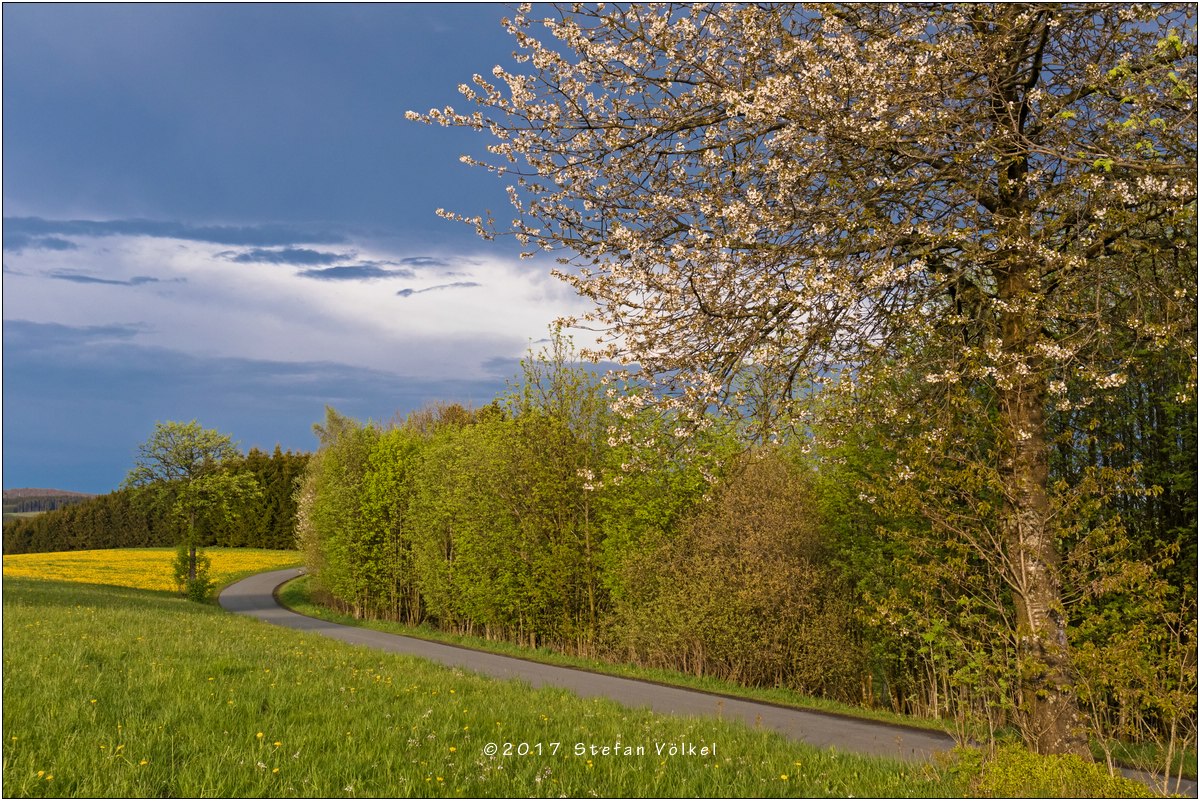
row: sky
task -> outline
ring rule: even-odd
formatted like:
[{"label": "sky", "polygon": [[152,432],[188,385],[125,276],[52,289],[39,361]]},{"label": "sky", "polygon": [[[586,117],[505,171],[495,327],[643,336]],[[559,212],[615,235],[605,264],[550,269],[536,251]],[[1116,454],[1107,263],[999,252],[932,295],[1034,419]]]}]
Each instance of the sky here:
[{"label": "sky", "polygon": [[515,242],[479,240],[471,228],[436,217],[439,206],[471,215],[508,209],[503,180],[458,162],[462,153],[483,154],[485,136],[406,121],[403,113],[462,103],[455,87],[510,60],[513,44],[499,22],[508,10],[499,4],[3,4],[3,65],[3,486],[106,492],[118,487],[156,422],[193,420],[231,435],[244,448],[311,450],[327,404],[356,419],[385,421],[434,401],[485,405],[517,374],[520,358],[546,336],[553,319],[585,309],[570,288],[550,276],[551,259],[520,260]]}]

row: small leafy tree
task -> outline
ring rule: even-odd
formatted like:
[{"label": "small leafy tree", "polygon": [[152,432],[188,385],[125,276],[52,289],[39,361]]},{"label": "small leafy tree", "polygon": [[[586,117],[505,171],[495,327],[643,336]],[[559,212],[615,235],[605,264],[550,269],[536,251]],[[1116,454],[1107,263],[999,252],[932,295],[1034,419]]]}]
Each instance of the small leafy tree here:
[{"label": "small leafy tree", "polygon": [[212,589],[213,584],[210,573],[211,567],[211,560],[206,554],[199,552],[187,542],[183,541],[179,544],[173,565],[176,584],[181,593],[190,600],[202,602],[207,598]]},{"label": "small leafy tree", "polygon": [[185,524],[185,532],[176,563],[176,576],[188,598],[202,601],[212,588],[207,569],[208,560],[198,552],[203,533],[238,516],[243,506],[261,494],[257,481],[250,473],[228,470],[228,461],[242,457],[229,436],[212,429],[204,429],[194,420],[187,423],[169,421],[156,423],[152,436],[138,448],[134,466],[122,486],[144,490],[143,498],[149,503],[167,509],[169,514]]}]

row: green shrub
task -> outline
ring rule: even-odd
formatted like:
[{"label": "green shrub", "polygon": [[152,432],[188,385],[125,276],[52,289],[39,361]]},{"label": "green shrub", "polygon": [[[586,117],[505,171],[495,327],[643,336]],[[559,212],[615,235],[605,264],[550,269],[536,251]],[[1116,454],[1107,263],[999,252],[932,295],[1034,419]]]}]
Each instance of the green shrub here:
[{"label": "green shrub", "polygon": [[198,550],[196,556],[194,579],[190,574],[190,549],[186,543],[181,543],[178,547],[174,564],[174,576],[181,593],[190,600],[197,602],[205,602],[211,593],[214,585],[211,575],[211,557]]},{"label": "green shrub", "polygon": [[620,607],[615,637],[645,664],[759,686],[784,686],[802,693],[849,701],[858,697],[860,652],[852,636],[853,611],[847,590],[829,564],[827,547],[807,477],[777,453],[742,458],[694,514],[684,521],[677,535],[654,553],[645,571],[644,594],[631,596]]},{"label": "green shrub", "polygon": [[971,794],[980,797],[1003,798],[1109,798],[1154,797],[1153,793],[1143,784],[1121,776],[1110,775],[1104,765],[1086,761],[1078,756],[1068,755],[1038,755],[1017,744],[1000,746],[993,756],[983,759],[971,787]]}]

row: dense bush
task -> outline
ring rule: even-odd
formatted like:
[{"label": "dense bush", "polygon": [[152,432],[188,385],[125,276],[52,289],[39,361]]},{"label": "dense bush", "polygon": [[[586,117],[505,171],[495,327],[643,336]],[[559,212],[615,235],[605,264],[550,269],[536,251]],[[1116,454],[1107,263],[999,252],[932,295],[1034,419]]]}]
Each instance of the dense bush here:
[{"label": "dense bush", "polygon": [[846,586],[829,564],[829,549],[808,478],[781,454],[767,451],[741,460],[713,490],[712,497],[684,522],[678,535],[660,548],[641,572],[645,590],[619,607],[617,636],[642,662],[754,684],[790,686],[807,693],[857,701],[862,655],[852,635],[854,611]]},{"label": "dense bush", "polygon": [[1037,755],[1019,745],[1011,744],[998,748],[992,755],[985,757],[971,784],[970,795],[983,798],[1131,798],[1154,797],[1153,793],[1143,784],[1124,777],[1111,775],[1104,766],[1086,761],[1075,755]]},{"label": "dense bush", "polygon": [[[567,367],[560,352],[529,360],[525,385],[504,399],[474,412],[455,405],[422,409],[402,425],[385,430],[348,420],[331,409],[318,431],[321,446],[305,477],[300,498],[300,541],[325,589],[349,611],[358,616],[384,616],[533,643],[551,642],[583,650],[596,648],[613,587],[604,565],[616,558],[605,543],[610,530],[626,543],[638,540],[637,530],[653,523],[652,516],[627,515],[623,504],[612,502],[602,476],[612,472],[620,450],[605,446],[613,420],[597,380]],[[638,479],[627,484],[637,492]],[[621,525],[606,525],[619,516]]]}]

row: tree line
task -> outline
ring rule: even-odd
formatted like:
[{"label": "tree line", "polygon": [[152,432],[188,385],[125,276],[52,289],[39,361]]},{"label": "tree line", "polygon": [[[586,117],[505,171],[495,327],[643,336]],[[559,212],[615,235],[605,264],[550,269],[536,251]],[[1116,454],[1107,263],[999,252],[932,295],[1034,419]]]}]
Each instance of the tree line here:
[{"label": "tree line", "polygon": [[[783,686],[814,695],[958,722],[963,732],[1028,726],[1014,639],[1012,592],[980,563],[992,557],[967,538],[948,537],[941,518],[972,516],[980,531],[995,525],[994,476],[975,474],[949,459],[917,462],[919,436],[866,428],[816,442],[808,436],[748,444],[748,428],[714,415],[688,431],[648,411],[620,416],[625,388],[571,362],[563,339],[525,360],[522,380],[483,409],[433,405],[389,426],[353,421],[329,407],[299,491],[298,538],[319,589],[331,603],[361,618],[379,618],[764,686]],[[1053,429],[1062,436],[1115,427],[1132,432],[1116,452],[1141,466],[1132,473],[1105,459],[1084,465],[1086,450],[1054,462],[1055,498],[1066,561],[1061,573],[1076,682],[1089,727],[1098,738],[1188,742],[1195,734],[1195,506],[1158,504],[1165,480],[1180,495],[1195,495],[1195,400],[1178,401],[1181,378],[1163,369],[1108,395],[1092,421],[1082,425],[1075,411],[1054,416]],[[840,426],[836,400],[813,395],[811,420],[828,434]],[[1069,470],[1087,474],[1088,493],[1066,489]],[[910,477],[897,481],[897,465],[906,462]]]},{"label": "tree line", "polygon": [[334,604],[358,617],[391,619],[445,630],[764,685],[790,686],[812,694],[857,701],[860,696],[862,633],[856,621],[846,557],[823,523],[814,471],[794,448],[763,449],[742,453],[737,435],[714,419],[707,431],[682,442],[656,414],[622,422],[611,406],[623,389],[570,362],[567,341],[558,336],[550,347],[525,359],[523,379],[507,393],[481,409],[469,410],[455,404],[429,407],[394,425],[361,424],[329,408],[317,430],[320,443],[300,486],[298,535],[314,579]]},{"label": "tree line", "polygon": [[[185,536],[182,523],[146,500],[147,489],[127,487],[34,517],[7,521],[3,529],[3,551],[7,554],[127,547],[174,546]],[[201,546],[290,549],[295,547],[295,486],[309,458],[307,453],[284,451],[277,446],[271,454],[254,447],[247,453],[228,460],[223,469],[231,473],[247,473],[254,476],[263,493],[251,501],[241,515],[217,521],[201,533]]]}]

